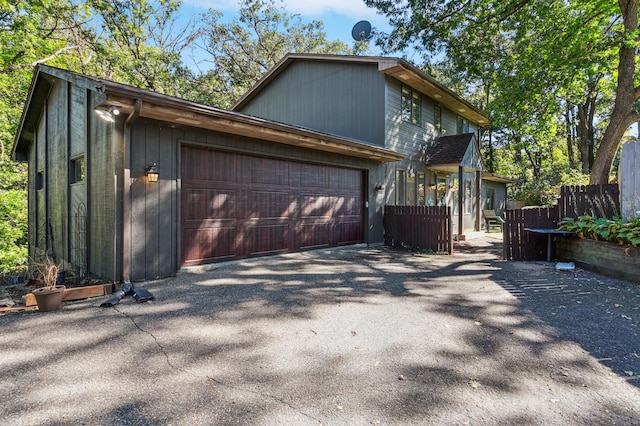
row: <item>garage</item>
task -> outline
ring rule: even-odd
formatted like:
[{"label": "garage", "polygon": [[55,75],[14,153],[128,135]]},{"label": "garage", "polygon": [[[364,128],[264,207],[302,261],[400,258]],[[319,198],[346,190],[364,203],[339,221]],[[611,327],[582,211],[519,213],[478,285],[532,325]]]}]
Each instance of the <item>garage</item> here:
[{"label": "garage", "polygon": [[364,209],[363,191],[364,171],[360,170],[231,152],[196,146],[182,145],[181,150],[181,210],[182,264],[186,266],[247,257],[353,244],[362,242]]}]

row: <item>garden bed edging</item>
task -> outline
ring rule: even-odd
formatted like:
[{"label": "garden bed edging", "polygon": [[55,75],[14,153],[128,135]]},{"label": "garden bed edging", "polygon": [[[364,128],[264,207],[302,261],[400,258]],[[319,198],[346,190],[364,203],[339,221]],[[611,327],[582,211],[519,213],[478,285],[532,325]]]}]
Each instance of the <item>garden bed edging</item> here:
[{"label": "garden bed edging", "polygon": [[640,249],[636,247],[628,245],[621,245],[614,243],[589,239],[575,238],[556,238],[556,257],[561,260],[566,261],[571,261],[581,268],[589,270],[614,278],[620,278],[640,284]]}]

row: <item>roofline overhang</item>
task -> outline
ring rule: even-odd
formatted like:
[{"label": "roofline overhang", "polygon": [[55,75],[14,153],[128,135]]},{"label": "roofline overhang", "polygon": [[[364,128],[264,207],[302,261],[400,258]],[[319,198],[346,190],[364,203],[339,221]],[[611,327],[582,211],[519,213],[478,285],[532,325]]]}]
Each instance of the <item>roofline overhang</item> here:
[{"label": "roofline overhang", "polygon": [[[110,106],[118,107],[123,115],[133,113],[136,101],[142,102],[138,116],[161,121],[178,126],[188,126],[266,140],[284,144],[383,162],[399,161],[406,157],[401,153],[350,139],[260,118],[232,111],[228,111],[214,107],[141,89],[107,80],[84,76],[56,68],[41,65],[37,68],[31,90],[45,74],[61,77],[82,78],[84,86],[104,95],[100,103],[91,107],[105,110]],[[26,134],[25,117],[27,109],[31,107],[32,91],[30,91],[12,152],[15,157],[18,147],[24,148],[24,144],[33,140],[35,129],[31,130],[31,137],[23,138]]]},{"label": "roofline overhang", "polygon": [[487,115],[480,109],[470,103],[423,71],[403,59],[391,57],[378,57],[314,54],[296,54],[290,53],[264,74],[262,78],[237,101],[231,109],[238,112],[259,93],[261,89],[274,79],[292,63],[297,60],[310,60],[342,62],[373,63],[377,65],[379,71],[409,85],[430,97],[440,104],[448,107],[461,116],[477,124],[481,127],[487,126],[489,122]]}]

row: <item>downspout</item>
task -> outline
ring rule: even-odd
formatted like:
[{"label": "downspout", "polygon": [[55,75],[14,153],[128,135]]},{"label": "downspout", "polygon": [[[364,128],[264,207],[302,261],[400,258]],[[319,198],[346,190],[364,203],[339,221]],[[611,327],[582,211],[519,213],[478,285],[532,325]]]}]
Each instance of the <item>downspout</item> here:
[{"label": "downspout", "polygon": [[[124,283],[130,283],[131,263],[131,192],[131,169],[130,146],[130,129],[139,116],[142,106],[142,100],[136,99],[133,110],[126,119],[124,124],[123,139],[123,149],[124,157],[123,161],[122,210],[122,274]],[[117,243],[114,246],[115,253],[114,260],[114,271],[116,270],[115,265],[117,261]],[[116,184],[116,192],[117,190],[117,182]]]}]

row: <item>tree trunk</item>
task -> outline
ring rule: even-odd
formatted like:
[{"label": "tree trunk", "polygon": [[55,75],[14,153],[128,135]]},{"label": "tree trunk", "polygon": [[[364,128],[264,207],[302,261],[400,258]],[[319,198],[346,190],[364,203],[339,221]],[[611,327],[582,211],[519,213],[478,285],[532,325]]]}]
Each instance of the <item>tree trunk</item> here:
[{"label": "tree trunk", "polygon": [[[608,125],[606,129],[591,171],[590,178],[590,184],[607,184],[613,162],[622,138],[626,130],[633,122],[638,120],[638,114],[633,112],[632,108],[637,96],[634,84],[635,62],[637,48],[631,39],[627,42],[623,41],[619,51],[618,80],[614,108]],[[623,18],[626,34],[628,38],[638,28],[638,0],[618,0]]]},{"label": "tree trunk", "polygon": [[574,135],[573,137],[574,132],[572,120],[572,110],[573,106],[569,105],[565,113],[566,131],[566,136],[567,150],[569,163],[572,167],[575,163],[575,158],[573,146],[574,144]]}]

